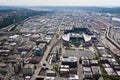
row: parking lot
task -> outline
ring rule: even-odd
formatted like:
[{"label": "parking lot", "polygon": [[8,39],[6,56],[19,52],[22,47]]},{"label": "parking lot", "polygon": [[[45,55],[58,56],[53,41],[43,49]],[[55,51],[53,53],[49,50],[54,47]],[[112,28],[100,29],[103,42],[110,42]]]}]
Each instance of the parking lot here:
[{"label": "parking lot", "polygon": [[90,59],[94,59],[95,58],[95,54],[93,52],[89,50],[84,50],[76,49],[74,50],[65,50],[63,54],[63,56],[67,56],[66,57],[70,56],[74,56],[78,58],[79,59],[81,57],[88,57]]}]

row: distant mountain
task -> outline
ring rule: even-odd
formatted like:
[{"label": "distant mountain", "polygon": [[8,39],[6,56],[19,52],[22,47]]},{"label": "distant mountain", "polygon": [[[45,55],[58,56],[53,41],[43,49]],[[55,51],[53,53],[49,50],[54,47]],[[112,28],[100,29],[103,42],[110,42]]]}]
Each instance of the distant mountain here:
[{"label": "distant mountain", "polygon": [[75,7],[71,6],[66,7],[68,6],[37,6],[35,7],[30,7],[28,8],[35,9],[42,9],[40,10],[44,9],[49,10],[47,9],[54,10],[79,10],[92,11],[102,13],[107,13],[116,14],[120,14],[120,7],[106,8],[108,7],[83,7],[75,6],[77,7],[73,6]]},{"label": "distant mountain", "polygon": [[88,7],[86,7],[82,6],[84,7],[78,6],[36,6],[30,7],[26,7],[22,6],[24,7],[14,6],[0,6],[0,10],[21,10],[26,9],[39,10],[79,10],[92,11],[102,13],[107,13],[116,14],[120,14],[120,7],[115,7],[111,8],[105,7],[90,7],[92,6]]},{"label": "distant mountain", "polygon": [[84,10],[97,12],[102,13],[107,13],[116,14],[120,14],[120,7],[109,8],[101,7],[81,7],[80,9]]},{"label": "distant mountain", "polygon": [[3,28],[14,23],[17,23],[21,21],[27,19],[25,18],[31,17],[37,15],[41,15],[41,16],[51,12],[47,11],[36,11],[30,10],[26,8],[12,7],[2,7],[4,6],[0,7],[0,28]]},{"label": "distant mountain", "polygon": [[24,9],[26,8],[14,6],[0,6],[0,10],[19,10]]}]

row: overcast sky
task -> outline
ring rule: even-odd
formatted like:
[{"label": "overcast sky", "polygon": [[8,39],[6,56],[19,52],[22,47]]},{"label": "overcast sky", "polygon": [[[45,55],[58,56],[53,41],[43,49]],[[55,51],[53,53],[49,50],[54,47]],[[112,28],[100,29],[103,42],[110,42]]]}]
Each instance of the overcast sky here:
[{"label": "overcast sky", "polygon": [[120,0],[0,0],[0,5],[5,5],[20,6],[104,6],[115,7],[119,6],[120,8]]}]

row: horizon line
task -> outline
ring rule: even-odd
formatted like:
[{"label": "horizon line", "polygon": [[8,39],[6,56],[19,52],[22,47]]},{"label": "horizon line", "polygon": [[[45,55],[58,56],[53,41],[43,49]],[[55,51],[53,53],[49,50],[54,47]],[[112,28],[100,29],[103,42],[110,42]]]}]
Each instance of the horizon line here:
[{"label": "horizon line", "polygon": [[97,7],[110,8],[120,7],[120,6],[111,5],[107,5],[101,6],[103,5],[99,6],[90,6],[92,5],[84,6],[72,5],[67,6],[65,5],[0,5],[0,7],[4,6],[9,7]]}]

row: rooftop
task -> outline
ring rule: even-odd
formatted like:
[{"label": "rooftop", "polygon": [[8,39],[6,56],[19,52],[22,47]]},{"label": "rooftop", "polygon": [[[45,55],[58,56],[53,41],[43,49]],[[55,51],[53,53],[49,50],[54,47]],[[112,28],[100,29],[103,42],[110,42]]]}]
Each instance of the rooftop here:
[{"label": "rooftop", "polygon": [[91,67],[92,69],[93,74],[101,74],[101,71],[99,66],[93,66]]},{"label": "rooftop", "polygon": [[32,64],[25,64],[24,68],[33,68],[35,66]]},{"label": "rooftop", "polygon": [[70,33],[68,34],[66,34],[62,36],[62,39],[66,41],[69,41],[70,39]]},{"label": "rooftop", "polygon": [[62,58],[62,61],[65,62],[76,62],[77,60],[77,58],[75,57],[70,57],[66,58]]},{"label": "rooftop", "polygon": [[69,79],[72,80],[78,80],[79,78],[79,76],[77,75],[70,75]]},{"label": "rooftop", "polygon": [[49,77],[47,76],[43,79],[46,80],[55,80],[55,77]]},{"label": "rooftop", "polygon": [[106,71],[108,75],[116,75],[115,70],[114,72],[113,68],[105,68]]}]

